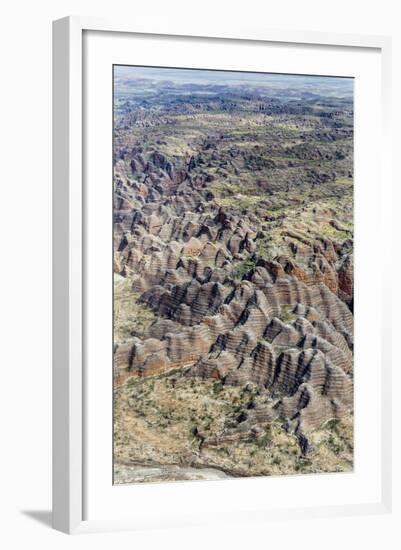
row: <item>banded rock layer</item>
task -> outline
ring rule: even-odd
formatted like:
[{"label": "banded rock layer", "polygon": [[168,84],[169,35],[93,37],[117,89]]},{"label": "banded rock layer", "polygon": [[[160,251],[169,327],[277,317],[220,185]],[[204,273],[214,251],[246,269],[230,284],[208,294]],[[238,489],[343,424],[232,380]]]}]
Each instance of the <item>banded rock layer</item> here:
[{"label": "banded rock layer", "polygon": [[[115,242],[114,265],[116,273],[128,279],[139,302],[154,312],[156,319],[149,327],[116,346],[114,363],[117,384],[127,376],[151,376],[181,368],[187,377],[212,378],[230,385],[255,384],[274,399],[274,403],[249,410],[231,431],[238,434],[263,422],[280,419],[286,429],[295,434],[306,452],[308,448],[307,434],[331,419],[338,418],[352,410],[353,390],[352,237],[338,242],[317,233],[321,218],[328,220],[327,213],[302,206],[296,219],[271,215],[268,200],[257,216],[251,208],[242,214],[219,203],[212,191],[213,178],[200,174],[192,175],[195,159],[175,164],[160,153],[143,154],[138,148],[122,152],[115,166]],[[329,216],[329,224],[348,235],[348,229]],[[269,248],[272,241],[279,241],[278,250]]]}]

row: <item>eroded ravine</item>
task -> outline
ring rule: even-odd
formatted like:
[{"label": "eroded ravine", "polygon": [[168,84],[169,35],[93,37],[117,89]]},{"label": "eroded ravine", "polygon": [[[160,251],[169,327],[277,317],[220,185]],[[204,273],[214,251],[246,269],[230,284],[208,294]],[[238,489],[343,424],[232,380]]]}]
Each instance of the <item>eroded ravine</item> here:
[{"label": "eroded ravine", "polygon": [[[153,109],[126,112],[123,107],[117,107],[115,131],[114,269],[117,276],[115,286],[115,459],[143,465],[151,458],[167,469],[181,461],[186,469],[197,463],[226,471],[237,468],[239,475],[261,475],[299,471],[334,471],[352,468],[353,345],[352,116],[349,105],[335,110],[336,124],[317,115],[292,114],[292,102],[282,102],[280,114],[248,111],[253,100],[240,97],[235,109],[222,115],[216,99],[210,100],[209,109],[184,102],[173,113],[168,107],[170,99],[160,99]],[[148,385],[140,408],[133,403],[139,383]],[[237,466],[231,464],[227,452],[236,458]],[[287,116],[291,118],[291,131],[286,129]]]}]

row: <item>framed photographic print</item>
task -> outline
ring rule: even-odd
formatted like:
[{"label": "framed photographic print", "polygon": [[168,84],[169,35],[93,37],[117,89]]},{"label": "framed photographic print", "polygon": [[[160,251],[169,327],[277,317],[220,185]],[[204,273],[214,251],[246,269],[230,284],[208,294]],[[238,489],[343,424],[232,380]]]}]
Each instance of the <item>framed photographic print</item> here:
[{"label": "framed photographic print", "polygon": [[390,42],[388,38],[281,32],[150,29],[84,18],[68,18],[54,22],[54,480],[54,527],[67,532],[196,524],[224,520],[262,521],[271,517],[384,512],[390,508],[390,384],[388,275],[371,250],[386,250],[386,209],[391,193],[388,155]]}]

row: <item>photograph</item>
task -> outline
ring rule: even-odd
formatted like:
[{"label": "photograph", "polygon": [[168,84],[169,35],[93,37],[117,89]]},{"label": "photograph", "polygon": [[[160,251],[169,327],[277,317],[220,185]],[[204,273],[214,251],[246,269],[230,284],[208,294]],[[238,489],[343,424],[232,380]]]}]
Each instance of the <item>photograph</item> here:
[{"label": "photograph", "polygon": [[111,184],[113,248],[110,252],[110,283],[113,287],[113,484],[117,484],[352,472],[354,467],[353,260],[354,212],[354,78],[348,77],[200,69],[113,65],[113,140]]},{"label": "photograph", "polygon": [[[401,180],[394,171],[401,144],[401,51],[399,1],[367,7],[362,1],[337,3],[328,13],[317,0],[236,4],[226,0],[184,4],[181,0],[142,2],[16,0],[3,6],[3,159],[3,353],[3,461],[1,550],[86,550],[93,542],[98,550],[116,546],[137,550],[271,550],[347,550],[348,544],[368,550],[400,550],[401,496],[400,460],[401,368],[394,368],[401,328],[401,292],[396,281],[401,215]],[[18,375],[18,392],[10,391]]]}]

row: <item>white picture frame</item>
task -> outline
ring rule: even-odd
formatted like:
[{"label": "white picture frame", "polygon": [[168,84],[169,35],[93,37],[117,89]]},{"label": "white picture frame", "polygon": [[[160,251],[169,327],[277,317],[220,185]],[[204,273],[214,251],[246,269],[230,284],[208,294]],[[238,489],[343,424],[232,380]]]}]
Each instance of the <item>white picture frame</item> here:
[{"label": "white picture frame", "polygon": [[[391,184],[389,151],[391,42],[388,37],[365,36],[292,31],[263,30],[175,28],[143,28],[140,23],[118,22],[79,17],[69,17],[54,22],[53,31],[53,527],[67,533],[107,530],[142,528],[146,525],[189,525],[194,519],[182,517],[175,522],[168,518],[154,522],[154,518],[114,518],[86,519],[85,479],[88,474],[84,459],[87,431],[85,394],[86,376],[85,351],[87,338],[85,320],[85,268],[86,260],[85,235],[87,223],[83,201],[84,187],[84,123],[83,79],[84,32],[113,33],[151,37],[170,36],[188,40],[230,40],[250,42],[286,44],[311,47],[318,46],[336,47],[351,52],[359,49],[374,50],[380,55],[381,69],[381,114],[380,118],[381,166],[380,182],[382,191],[388,198],[391,194]],[[381,353],[380,374],[381,440],[376,442],[380,447],[380,461],[381,483],[380,498],[367,502],[348,502],[310,506],[282,507],[268,511],[271,517],[309,517],[313,515],[344,515],[389,512],[391,507],[391,363],[389,339],[390,297],[388,292],[380,298],[383,317],[380,341]],[[389,287],[388,272],[381,275],[382,288]],[[158,488],[141,487],[141,496],[146,491],[164,491],[162,486]],[[259,522],[266,518],[265,510],[261,508],[255,517]],[[382,208],[380,215],[383,227],[389,223]],[[203,494],[209,490],[206,483]]]}]

